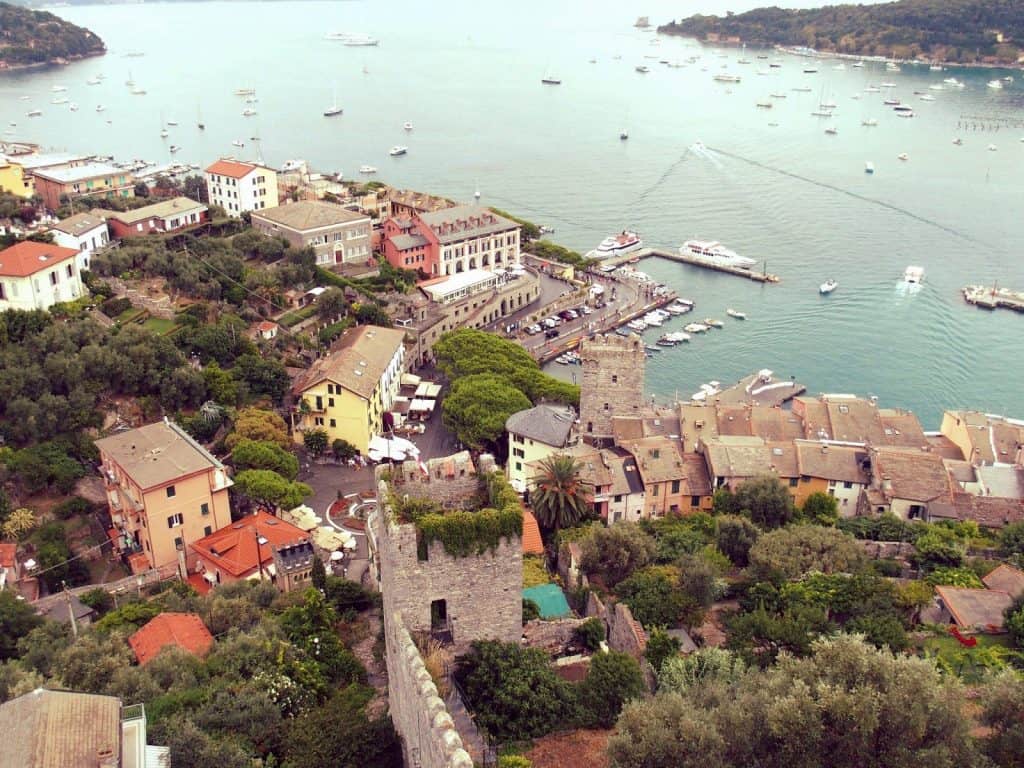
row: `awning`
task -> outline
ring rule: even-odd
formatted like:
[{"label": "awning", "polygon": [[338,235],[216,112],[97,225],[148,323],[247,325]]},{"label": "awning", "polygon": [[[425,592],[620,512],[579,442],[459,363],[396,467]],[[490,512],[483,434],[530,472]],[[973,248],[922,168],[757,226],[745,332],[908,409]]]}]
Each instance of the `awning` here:
[{"label": "awning", "polygon": [[409,407],[409,413],[432,413],[436,406],[436,400],[420,399],[414,399]]},{"label": "awning", "polygon": [[210,571],[204,571],[202,575],[203,579],[211,584],[216,584],[217,580],[215,573]]},{"label": "awning", "polygon": [[404,461],[408,458],[418,458],[420,451],[411,441],[399,437],[387,438],[380,436],[374,436],[370,441],[367,453],[370,458],[375,461],[388,460]]},{"label": "awning", "polygon": [[409,373],[402,373],[400,380],[400,384],[403,386],[418,386],[422,380],[419,376]]},{"label": "awning", "polygon": [[436,399],[440,395],[441,385],[430,382],[423,382],[417,387],[414,398]]}]

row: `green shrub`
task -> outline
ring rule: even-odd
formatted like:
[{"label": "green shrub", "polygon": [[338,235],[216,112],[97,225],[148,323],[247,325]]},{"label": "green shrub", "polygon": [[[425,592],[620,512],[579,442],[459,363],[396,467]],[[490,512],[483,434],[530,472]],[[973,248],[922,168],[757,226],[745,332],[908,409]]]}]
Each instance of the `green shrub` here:
[{"label": "green shrub", "polygon": [[540,610],[538,605],[535,601],[527,599],[522,599],[522,621],[524,625],[528,622],[540,618]]},{"label": "green shrub", "polygon": [[75,496],[61,502],[53,508],[53,512],[56,517],[62,520],[67,520],[73,517],[90,513],[93,508],[91,503],[85,499],[77,496]]},{"label": "green shrub", "polygon": [[606,631],[604,622],[594,616],[587,619],[576,628],[575,632],[575,636],[589,651],[595,651],[599,649],[601,644],[606,639]]}]

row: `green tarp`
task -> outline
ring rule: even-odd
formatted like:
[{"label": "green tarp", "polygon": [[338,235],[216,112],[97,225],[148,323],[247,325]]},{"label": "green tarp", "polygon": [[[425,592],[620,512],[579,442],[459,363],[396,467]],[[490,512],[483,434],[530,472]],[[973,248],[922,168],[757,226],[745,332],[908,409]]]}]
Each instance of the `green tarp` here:
[{"label": "green tarp", "polygon": [[541,619],[555,619],[569,616],[571,611],[562,589],[553,583],[547,584],[524,589],[522,593],[523,599],[532,601],[538,606]]}]

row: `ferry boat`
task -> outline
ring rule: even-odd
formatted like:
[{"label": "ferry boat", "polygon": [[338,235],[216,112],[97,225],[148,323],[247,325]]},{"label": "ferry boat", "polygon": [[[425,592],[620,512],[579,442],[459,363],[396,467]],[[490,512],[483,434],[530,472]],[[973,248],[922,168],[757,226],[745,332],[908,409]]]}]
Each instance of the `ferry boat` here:
[{"label": "ferry boat", "polygon": [[642,241],[637,233],[624,229],[621,233],[605,238],[593,252],[592,252],[596,258],[606,258],[611,256],[615,256],[638,250],[643,247]]},{"label": "ferry boat", "polygon": [[830,279],[820,285],[819,290],[820,294],[825,295],[829,294],[835,290],[838,286],[837,280]]},{"label": "ferry boat", "polygon": [[749,269],[756,265],[756,260],[746,257],[740,256],[717,241],[710,241],[688,240],[680,247],[679,251],[682,255],[687,256],[716,265]]},{"label": "ferry boat", "polygon": [[718,82],[735,83],[741,82],[741,76],[727,73],[719,73],[714,75],[713,76],[713,80]]},{"label": "ferry boat", "polygon": [[407,154],[408,148],[400,145],[395,145],[389,151],[390,156],[401,156]]}]

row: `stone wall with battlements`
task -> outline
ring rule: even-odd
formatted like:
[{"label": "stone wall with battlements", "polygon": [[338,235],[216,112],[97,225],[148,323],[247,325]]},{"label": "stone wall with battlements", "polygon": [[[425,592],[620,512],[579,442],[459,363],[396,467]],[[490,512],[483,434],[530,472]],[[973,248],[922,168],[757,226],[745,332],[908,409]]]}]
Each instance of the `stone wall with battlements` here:
[{"label": "stone wall with battlements", "polygon": [[590,443],[601,443],[612,439],[612,419],[616,416],[635,416],[642,412],[644,405],[644,375],[646,358],[643,340],[635,333],[626,338],[616,334],[598,335],[582,341],[579,350],[582,368],[580,407],[581,436]]},{"label": "stone wall with battlements", "polygon": [[385,615],[385,625],[390,713],[396,729],[402,738],[405,764],[406,768],[473,768],[473,763],[437,689],[425,667],[418,649],[403,624],[401,614]]}]

